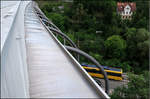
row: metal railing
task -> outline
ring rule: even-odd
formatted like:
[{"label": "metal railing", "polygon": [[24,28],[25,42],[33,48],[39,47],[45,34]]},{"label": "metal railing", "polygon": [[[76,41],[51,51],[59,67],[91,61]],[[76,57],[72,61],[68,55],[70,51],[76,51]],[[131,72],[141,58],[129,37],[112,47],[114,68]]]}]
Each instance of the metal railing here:
[{"label": "metal railing", "polygon": [[68,41],[69,41],[70,45],[72,45],[72,47],[68,46],[65,46],[65,48],[71,51],[76,52],[76,53],[81,55],[92,61],[100,70],[101,72],[102,70],[103,77],[104,75],[105,85],[105,91],[108,95],[109,93],[109,81],[107,77],[107,73],[105,72],[103,67],[99,64],[100,63],[93,58],[93,57],[82,51],[78,49],[78,48],[74,42],[65,34],[62,32],[61,31],[59,28],[50,21],[48,19],[41,10],[37,7],[36,6],[38,5],[34,6],[34,8],[36,12],[36,13],[41,19],[45,25],[46,26],[47,26],[49,30],[53,31],[53,33],[56,33],[61,36]]}]

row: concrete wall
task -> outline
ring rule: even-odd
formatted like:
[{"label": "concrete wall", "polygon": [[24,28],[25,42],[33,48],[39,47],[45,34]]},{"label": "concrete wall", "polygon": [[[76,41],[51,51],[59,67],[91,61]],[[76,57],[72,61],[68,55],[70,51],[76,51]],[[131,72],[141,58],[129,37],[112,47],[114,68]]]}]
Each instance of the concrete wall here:
[{"label": "concrete wall", "polygon": [[[14,18],[13,24],[12,24],[8,34],[5,40],[3,47],[1,51],[1,97],[4,98],[18,98],[29,97],[28,72],[26,54],[25,39],[24,22],[24,15],[25,9],[27,5],[30,1],[21,1],[18,10],[17,8],[17,12]],[[2,28],[6,28],[8,27],[4,27]],[[2,23],[1,25],[3,25]]]}]

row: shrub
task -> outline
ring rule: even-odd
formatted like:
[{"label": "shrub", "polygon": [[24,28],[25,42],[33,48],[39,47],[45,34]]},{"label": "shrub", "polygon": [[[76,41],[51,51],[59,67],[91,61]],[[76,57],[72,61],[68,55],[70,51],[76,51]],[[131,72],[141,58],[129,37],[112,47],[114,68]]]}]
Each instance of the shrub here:
[{"label": "shrub", "polygon": [[107,38],[107,39],[104,43],[106,48],[107,54],[108,57],[113,58],[119,58],[124,57],[123,54],[124,56],[124,51],[126,48],[126,44],[125,40],[122,39],[121,36],[117,35],[113,35],[113,36]]},{"label": "shrub", "polygon": [[112,94],[110,95],[111,97],[111,99],[148,99],[149,95],[149,71],[145,71],[144,73],[139,75],[136,75],[132,73],[127,74],[129,75],[129,84],[128,82],[127,86],[120,87],[116,88]]}]

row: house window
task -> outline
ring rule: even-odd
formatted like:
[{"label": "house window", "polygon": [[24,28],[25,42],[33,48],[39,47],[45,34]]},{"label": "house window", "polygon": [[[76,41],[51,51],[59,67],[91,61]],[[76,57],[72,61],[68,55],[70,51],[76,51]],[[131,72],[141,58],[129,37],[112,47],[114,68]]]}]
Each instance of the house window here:
[{"label": "house window", "polygon": [[126,19],[126,16],[124,16],[124,19]]},{"label": "house window", "polygon": [[128,12],[125,13],[128,14]]}]

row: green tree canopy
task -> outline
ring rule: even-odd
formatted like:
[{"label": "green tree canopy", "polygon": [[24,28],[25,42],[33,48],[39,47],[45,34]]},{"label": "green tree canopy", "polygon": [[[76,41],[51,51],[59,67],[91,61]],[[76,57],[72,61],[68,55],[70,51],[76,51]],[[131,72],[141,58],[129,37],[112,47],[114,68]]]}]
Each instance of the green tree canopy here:
[{"label": "green tree canopy", "polygon": [[60,30],[64,31],[65,27],[64,28],[66,17],[60,14],[56,13],[50,13],[49,16],[49,18],[53,21],[56,26],[60,28]]},{"label": "green tree canopy", "polygon": [[[60,2],[62,1],[57,2],[54,0],[50,1],[38,1],[43,11],[46,15],[47,17],[51,19],[56,26],[70,37],[78,45],[80,49],[88,53],[92,53],[92,54],[100,63],[104,63],[105,65],[112,66],[116,67],[119,66],[125,70],[123,71],[128,71],[133,70],[137,73],[141,72],[141,68],[147,70],[149,61],[148,59],[149,45],[149,39],[150,33],[148,32],[149,16],[149,5],[148,1],[130,0],[77,0],[73,0],[73,2]],[[120,16],[116,11],[117,7],[117,2],[129,2],[135,2],[136,4],[136,11],[134,12],[132,16],[132,20],[122,20]],[[60,5],[64,7],[64,9],[57,9]],[[96,34],[96,31],[103,31],[102,33]]]},{"label": "green tree canopy", "polygon": [[136,75],[132,73],[129,73],[129,84],[128,82],[127,86],[119,87],[115,89],[111,96],[111,99],[148,99],[149,95],[149,73],[150,72],[146,71],[144,73],[140,75]]},{"label": "green tree canopy", "polygon": [[127,43],[128,47],[127,45],[127,51],[126,49],[128,56],[126,58],[130,60],[135,61],[134,63],[133,61],[131,65],[134,67],[138,67],[146,69],[147,67],[148,69],[148,58],[149,48],[150,40],[149,42],[150,31],[149,33],[146,29],[142,28],[138,29],[134,28],[128,28],[127,30],[127,34],[126,32],[125,36]]},{"label": "green tree canopy", "polygon": [[122,56],[124,53],[125,48],[126,50],[126,44],[125,40],[121,38],[122,37],[118,35],[114,35],[112,36],[107,38],[107,39],[104,43],[105,46],[108,54],[108,57],[113,58],[120,58],[124,56]]}]

